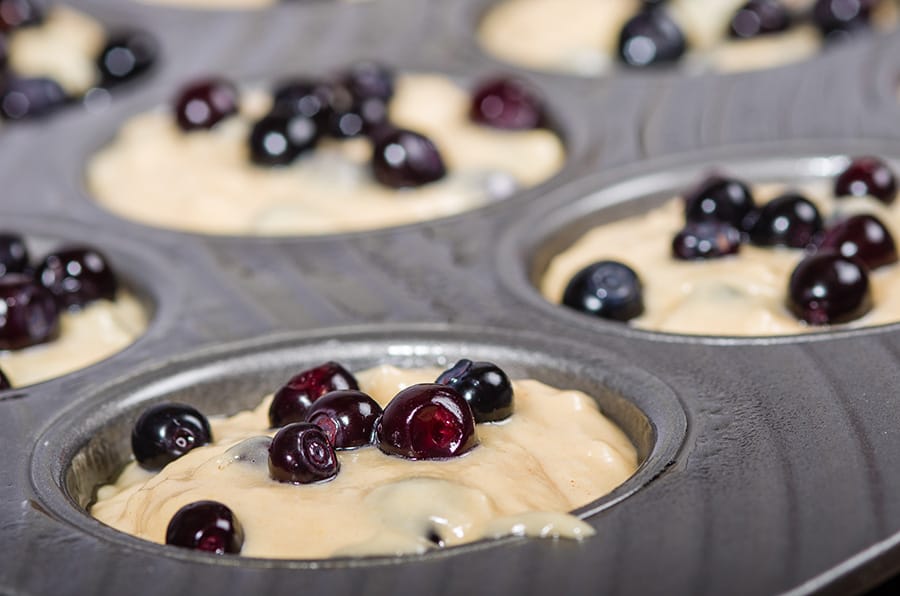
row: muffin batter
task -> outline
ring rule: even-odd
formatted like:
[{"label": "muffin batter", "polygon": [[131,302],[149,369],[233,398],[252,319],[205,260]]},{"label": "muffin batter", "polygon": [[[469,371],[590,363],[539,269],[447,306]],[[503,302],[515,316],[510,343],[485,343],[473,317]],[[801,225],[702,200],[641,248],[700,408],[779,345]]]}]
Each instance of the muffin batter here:
[{"label": "muffin batter", "polygon": [[[598,75],[615,66],[619,33],[627,20],[639,11],[642,2],[635,0],[507,0],[498,4],[486,13],[479,27],[480,42],[488,52],[504,60],[527,67],[585,75]],[[805,59],[815,54],[821,48],[821,35],[813,26],[804,24],[791,27],[785,32],[737,41],[725,37],[731,18],[747,0],[669,0],[667,7],[685,35],[688,50],[681,62],[691,69],[711,69],[727,72],[765,68]],[[897,7],[892,1],[882,2],[872,20],[879,27],[893,26],[897,19]],[[784,4],[794,11],[808,10],[814,0],[785,0]]]},{"label": "muffin batter", "polygon": [[80,369],[100,361],[120,351],[132,343],[146,329],[147,323],[143,308],[137,299],[127,292],[120,291],[115,301],[103,300],[96,301],[77,311],[63,311],[60,315],[60,333],[58,338],[50,342],[18,350],[0,351],[0,367],[9,378],[14,388],[51,379]]},{"label": "muffin batter", "polygon": [[312,153],[304,155],[288,167],[272,168],[254,166],[248,158],[247,140],[253,121],[268,112],[272,100],[266,93],[244,93],[241,116],[228,118],[209,131],[181,132],[168,111],[153,111],[131,118],[115,140],[91,159],[86,172],[89,190],[103,206],[122,216],[152,225],[213,234],[252,234],[267,235],[322,234],[387,227],[456,214],[509,194],[518,186],[532,186],[548,178],[560,169],[565,155],[559,138],[549,130],[505,131],[474,124],[468,119],[469,94],[447,79],[432,75],[407,75],[398,78],[395,95],[389,104],[392,123],[427,135],[439,149],[448,169],[445,179],[413,189],[396,190],[377,184],[370,173],[371,142],[362,138],[340,141],[324,139]]},{"label": "muffin batter", "polygon": [[[702,261],[679,261],[671,257],[672,240],[684,224],[684,204],[680,196],[643,215],[628,218],[593,229],[552,260],[540,283],[540,291],[550,301],[560,303],[567,283],[577,271],[594,262],[606,259],[621,261],[636,271],[643,282],[644,314],[630,321],[637,328],[676,333],[711,335],[788,335],[816,330],[795,318],[784,305],[787,283],[792,271],[804,255],[804,250],[779,247],[765,248],[743,243],[737,255]],[[900,207],[896,204],[890,207],[870,197],[832,199],[827,184],[805,186],[799,192],[815,203],[826,222],[831,216],[869,213],[879,218],[895,238],[900,238]],[[900,317],[900,278],[896,264],[878,269],[870,274],[874,306],[870,312],[847,326],[854,327],[877,325],[897,321]],[[789,188],[780,185],[757,185],[753,192],[760,206]]]},{"label": "muffin batter", "polygon": [[[339,453],[341,473],[328,483],[297,486],[270,480],[265,462],[236,461],[234,446],[246,439],[272,433],[268,428],[269,397],[258,408],[224,419],[211,419],[214,444],[193,449],[155,475],[130,462],[115,484],[102,486],[90,513],[106,525],[163,544],[167,523],[180,507],[195,500],[212,499],[225,503],[244,526],[243,556],[282,558],[322,558],[331,556],[418,553],[436,546],[427,536],[437,534],[446,547],[506,534],[581,537],[594,533],[590,526],[564,513],[605,495],[632,475],[637,467],[636,451],[622,431],[599,413],[593,399],[578,391],[560,391],[533,380],[513,381],[517,411],[504,423],[478,425],[477,432],[482,444],[460,458],[437,461],[412,461],[386,455],[373,446]],[[402,370],[384,365],[356,375],[362,389],[383,406],[401,389],[415,383],[432,382],[442,371],[435,369]]]}]

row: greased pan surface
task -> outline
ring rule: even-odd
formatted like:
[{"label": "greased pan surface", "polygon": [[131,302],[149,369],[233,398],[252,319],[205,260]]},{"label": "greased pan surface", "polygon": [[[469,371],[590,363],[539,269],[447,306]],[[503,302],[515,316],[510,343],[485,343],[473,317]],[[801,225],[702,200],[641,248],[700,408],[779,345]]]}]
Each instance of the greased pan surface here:
[{"label": "greased pan surface", "polygon": [[[50,240],[82,237],[96,242],[149,301],[155,314],[146,335],[132,347],[87,370],[0,396],[0,434],[6,455],[0,463],[0,591],[16,594],[297,593],[373,594],[400,591],[443,594],[696,593],[857,592],[900,570],[900,553],[894,544],[900,528],[900,438],[894,395],[900,368],[900,332],[893,326],[801,340],[703,341],[622,332],[599,325],[576,325],[533,299],[523,281],[534,246],[519,230],[545,213],[564,213],[597,190],[628,179],[638,181],[629,199],[661,191],[703,160],[777,162],[767,174],[824,175],[805,167],[810,158],[872,153],[900,156],[900,113],[896,101],[898,34],[876,37],[788,67],[742,75],[681,77],[674,73],[641,73],[591,80],[521,71],[485,57],[473,42],[471,18],[481,1],[380,0],[356,5],[327,2],[287,4],[260,11],[190,11],[102,0],[74,3],[109,23],[138,23],[159,37],[164,60],[149,78],[117,95],[102,114],[70,109],[47,121],[1,130],[0,171],[6,186],[0,208],[7,226]],[[68,465],[90,437],[122,437],[111,423],[142,400],[177,394],[203,401],[192,385],[217,382],[216,361],[240,363],[225,378],[239,377],[247,390],[272,389],[266,372],[286,370],[285,353],[312,360],[311,352],[346,353],[353,362],[434,362],[464,354],[467,348],[508,363],[516,369],[585,388],[610,385],[639,407],[667,406],[646,414],[666,441],[664,456],[648,460],[648,473],[587,518],[599,535],[583,543],[507,540],[406,559],[283,564],[172,553],[99,528],[78,509]],[[321,73],[359,57],[381,58],[402,70],[439,71],[466,82],[502,69],[526,76],[542,89],[567,144],[570,159],[558,177],[497,204],[451,218],[388,230],[311,238],[215,238],[155,229],[117,218],[89,201],[81,174],[89,153],[106,142],[126,117],[168,101],[178,84],[194,75],[220,73],[242,82],[272,81],[286,74]],[[172,386],[160,382],[172,373],[180,380]],[[211,376],[182,374],[200,368]]]}]

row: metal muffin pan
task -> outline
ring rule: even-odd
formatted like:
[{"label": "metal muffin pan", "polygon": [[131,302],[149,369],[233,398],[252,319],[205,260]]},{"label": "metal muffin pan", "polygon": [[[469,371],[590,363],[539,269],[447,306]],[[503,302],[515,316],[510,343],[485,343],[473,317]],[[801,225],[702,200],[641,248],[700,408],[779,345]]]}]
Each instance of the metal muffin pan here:
[{"label": "metal muffin pan", "polygon": [[[10,453],[0,465],[0,539],[8,548],[0,566],[0,594],[219,592],[224,594],[317,592],[371,594],[402,590],[427,593],[746,593],[862,591],[900,570],[900,472],[900,436],[893,398],[900,367],[900,333],[892,326],[804,341],[748,342],[724,345],[621,333],[594,325],[572,325],[533,300],[534,291],[509,285],[507,275],[522,276],[530,256],[521,237],[512,251],[506,239],[524,222],[631,175],[689,167],[690,159],[674,156],[700,147],[772,140],[740,151],[721,150],[722,160],[880,152],[900,141],[896,97],[885,81],[894,76],[900,35],[874,37],[804,63],[745,75],[682,77],[670,72],[589,80],[502,68],[530,79],[544,92],[559,121],[571,158],[562,174],[538,188],[463,215],[386,230],[308,238],[211,237],[152,228],[111,215],[85,197],[82,179],[85,160],[128,115],[167,102],[181,81],[213,72],[244,82],[267,81],[302,72],[324,72],[359,57],[379,58],[404,70],[434,70],[470,80],[502,70],[473,44],[469,26],[453,17],[483,0],[379,0],[358,5],[324,2],[285,4],[258,11],[188,11],[107,0],[78,0],[76,6],[101,17],[142,26],[160,39],[164,59],[148,81],[116,96],[103,114],[69,110],[41,123],[6,128],[0,169],[6,188],[0,214],[26,231],[92,236],[129,270],[124,274],[149,288],[157,313],[147,334],[132,347],[92,368],[29,388],[0,403],[0,436]],[[69,462],[92,453],[104,475],[121,461],[122,428],[143,401],[174,394],[201,403],[207,398],[187,388],[194,382],[208,388],[238,376],[255,398],[281,380],[262,378],[264,371],[286,372],[289,353],[307,361],[344,353],[360,366],[375,361],[389,345],[422,348],[387,355],[390,361],[439,361],[438,348],[451,358],[470,348],[559,384],[589,388],[607,384],[645,410],[661,436],[679,437],[679,430],[628,387],[653,387],[686,418],[685,435],[665,445],[678,450],[672,463],[642,488],[587,517],[600,533],[584,543],[508,540],[393,561],[278,564],[168,552],[94,524],[74,503],[85,490],[66,478]],[[845,138],[847,143],[817,147],[816,138]],[[788,140],[812,140],[795,152]],[[231,411],[239,402],[228,399],[219,411]],[[630,492],[638,477],[615,494]]]}]

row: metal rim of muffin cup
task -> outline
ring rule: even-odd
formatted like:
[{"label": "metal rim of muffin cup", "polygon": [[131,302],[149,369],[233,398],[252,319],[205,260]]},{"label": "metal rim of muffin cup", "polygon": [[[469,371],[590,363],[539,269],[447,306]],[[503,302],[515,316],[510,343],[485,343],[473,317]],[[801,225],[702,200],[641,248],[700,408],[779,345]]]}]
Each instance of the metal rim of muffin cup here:
[{"label": "metal rim of muffin cup", "polygon": [[760,345],[817,342],[889,332],[900,328],[900,321],[876,325],[807,331],[796,334],[740,336],[665,332],[643,329],[626,324],[588,316],[547,300],[538,289],[538,284],[551,259],[568,248],[593,227],[643,213],[677,195],[713,170],[720,170],[751,183],[830,179],[846,166],[852,155],[876,155],[885,159],[900,173],[900,144],[886,140],[808,140],[802,141],[739,145],[676,155],[623,167],[573,181],[548,198],[546,203],[511,225],[500,241],[495,257],[495,269],[505,292],[562,325],[637,339],[662,342],[716,345]]},{"label": "metal rim of muffin cup", "polygon": [[5,214],[3,230],[23,235],[30,252],[32,260],[64,245],[82,245],[98,250],[109,259],[111,267],[118,279],[121,289],[127,290],[137,299],[146,318],[146,326],[132,342],[121,349],[89,365],[68,373],[27,385],[15,386],[0,393],[0,401],[23,398],[38,391],[52,395],[51,387],[65,384],[82,375],[88,377],[99,372],[99,368],[114,367],[158,341],[175,325],[179,314],[183,284],[170,264],[164,262],[158,255],[135,242],[105,230],[76,226],[69,221],[44,217]]},{"label": "metal rim of muffin cup", "polygon": [[166,363],[146,367],[78,396],[36,434],[30,465],[31,484],[41,502],[52,515],[101,540],[110,541],[151,554],[206,563],[257,567],[326,568],[411,562],[503,545],[516,538],[489,539],[416,555],[301,560],[216,556],[153,543],[110,528],[89,515],[86,510],[99,485],[113,480],[130,458],[130,427],[145,405],[168,400],[183,401],[211,414],[231,414],[254,406],[294,371],[327,359],[337,359],[354,371],[385,363],[403,367],[446,366],[461,357],[493,360],[507,368],[511,378],[531,376],[562,389],[580,389],[593,397],[605,414],[623,430],[638,450],[639,467],[635,473],[613,491],[571,512],[583,520],[613,506],[650,484],[676,461],[688,428],[686,413],[678,396],[653,374],[622,361],[612,353],[574,342],[514,331],[431,324],[365,325],[305,333],[282,333],[227,344],[169,359]]},{"label": "metal rim of muffin cup", "polygon": [[[544,102],[547,116],[547,129],[559,139],[564,152],[561,168],[544,180],[532,186],[515,189],[509,196],[498,199],[490,198],[477,207],[446,216],[376,228],[317,234],[300,233],[258,234],[213,233],[164,227],[121,215],[107,208],[94,198],[86,180],[87,164],[97,152],[112,143],[125,123],[140,113],[156,110],[168,110],[172,98],[177,91],[177,84],[162,94],[158,87],[132,101],[122,102],[105,111],[103,118],[91,123],[86,119],[70,120],[59,124],[74,129],[65,136],[78,143],[72,152],[80,158],[64,165],[63,184],[92,220],[105,220],[117,227],[127,226],[156,236],[187,237],[212,242],[241,242],[260,243],[283,242],[316,242],[395,234],[399,232],[420,230],[431,226],[456,223],[470,217],[479,218],[516,205],[528,204],[536,201],[584,168],[591,158],[592,137],[579,120],[581,110],[569,105],[570,98],[560,94],[539,78],[513,73],[539,92]],[[491,68],[451,68],[418,64],[408,66],[401,63],[386,61],[398,74],[420,75],[433,74],[446,77],[470,94],[477,82],[502,72]],[[233,81],[242,92],[248,89],[267,89],[281,79],[294,75],[323,76],[322,70],[300,70],[289,73],[281,72],[254,77],[222,75]],[[78,130],[90,127],[86,134],[80,134]]]},{"label": "metal rim of muffin cup", "polygon": [[[691,70],[680,64],[641,68],[625,68],[616,61],[616,56],[612,55],[613,66],[609,71],[598,73],[582,73],[557,69],[550,67],[538,67],[510,61],[495,55],[482,44],[480,37],[480,29],[482,21],[493,8],[502,4],[517,0],[462,0],[458,5],[453,15],[461,35],[465,40],[465,45],[482,59],[491,62],[497,67],[514,68],[530,73],[585,82],[601,82],[610,79],[670,77],[732,77],[745,75],[749,73],[768,71],[813,63],[827,58],[834,48],[820,46],[813,56],[772,66],[732,72],[722,72],[709,68]],[[900,23],[894,23],[892,28],[886,31],[877,29],[838,43],[839,46],[857,46],[875,43],[877,38],[897,31],[900,27]]]}]

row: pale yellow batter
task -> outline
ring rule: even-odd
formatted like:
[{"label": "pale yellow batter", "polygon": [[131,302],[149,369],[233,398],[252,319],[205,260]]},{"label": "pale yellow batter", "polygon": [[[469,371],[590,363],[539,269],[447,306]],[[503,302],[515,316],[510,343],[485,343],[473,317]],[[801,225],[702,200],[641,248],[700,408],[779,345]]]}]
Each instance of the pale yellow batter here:
[{"label": "pale yellow batter", "polygon": [[[170,517],[183,505],[208,498],[225,503],[234,513],[245,530],[244,556],[284,558],[321,558],[340,555],[397,554],[422,552],[436,546],[425,537],[433,529],[448,547],[486,537],[514,534],[579,538],[593,534],[592,527],[565,513],[605,495],[633,474],[638,464],[635,449],[621,430],[600,414],[593,399],[578,391],[560,391],[533,380],[514,381],[515,413],[503,423],[476,426],[481,444],[462,457],[440,461],[412,461],[384,454],[375,447],[338,452],[341,468],[336,478],[328,483],[296,486],[269,479],[265,458],[257,465],[236,461],[227,449],[246,439],[267,434],[269,397],[258,408],[224,419],[210,419],[215,444],[193,450],[154,475],[130,463],[115,484],[101,487],[91,515],[118,529],[162,544]],[[385,365],[357,374],[361,388],[384,406],[401,388],[417,383],[435,381],[440,369],[403,370]]]},{"label": "pale yellow batter", "polygon": [[0,367],[9,379],[13,387],[28,385],[70,373],[100,361],[120,351],[132,343],[146,329],[147,321],[143,307],[135,297],[124,291],[120,291],[115,301],[103,300],[96,301],[77,311],[65,311],[60,315],[60,337],[50,342],[18,350],[0,351]]},{"label": "pale yellow batter", "polygon": [[106,35],[103,26],[91,17],[63,5],[55,5],[48,11],[41,25],[24,27],[13,31],[9,37],[8,55],[9,67],[17,74],[28,77],[48,77],[57,81],[69,95],[74,97],[82,95],[99,81],[99,73],[96,66],[96,61],[106,42]]},{"label": "pale yellow batter", "polygon": [[[616,64],[619,33],[626,21],[640,10],[640,0],[505,0],[489,10],[480,23],[479,39],[485,50],[504,60],[536,69],[553,70],[584,75],[596,75],[607,71]],[[727,32],[732,16],[747,0],[670,0],[667,8],[684,33],[688,49],[682,61],[688,69],[711,69],[726,72],[767,68],[808,58],[821,48],[821,35],[811,25],[797,25],[782,33],[737,41],[727,38]],[[897,20],[897,7],[892,1],[883,1],[873,16],[873,22],[880,28],[893,27]],[[814,0],[787,0],[786,4],[794,11],[807,10]]]},{"label": "pale yellow batter", "polygon": [[89,160],[86,183],[97,201],[119,215],[157,226],[214,234],[253,234],[266,235],[321,234],[386,227],[456,214],[491,201],[492,193],[508,194],[517,186],[532,186],[550,177],[562,167],[565,153],[560,139],[549,130],[503,131],[473,124],[468,117],[470,94],[442,76],[408,75],[399,77],[390,109],[391,122],[427,135],[439,149],[448,169],[445,179],[417,188],[397,190],[377,184],[369,170],[371,143],[367,140],[325,141],[288,167],[270,168],[252,165],[246,141],[253,123],[268,111],[271,99],[264,93],[243,94],[241,116],[227,119],[209,131],[181,132],[170,113],[162,110],[141,114],[126,122],[116,139]]},{"label": "pale yellow batter", "polygon": [[[680,196],[647,213],[594,228],[552,260],[541,281],[540,290],[549,301],[560,303],[565,288],[574,274],[591,263],[608,259],[623,262],[636,271],[643,284],[644,314],[630,321],[633,326],[644,329],[677,333],[712,335],[784,335],[819,330],[796,319],[785,306],[788,281],[794,268],[804,255],[802,250],[777,247],[765,248],[742,244],[737,255],[702,261],[680,261],[671,256],[671,241],[684,224],[684,205]],[[835,214],[869,213],[876,216],[887,226],[896,241],[900,243],[900,202],[889,208],[874,198],[847,198],[837,201],[830,197],[828,184],[804,186],[802,194],[816,203],[824,220]],[[870,275],[874,308],[866,315],[842,327],[857,327],[900,321],[900,276],[897,265],[879,268]],[[759,205],[787,190],[782,186],[760,186],[753,190]]]}]

